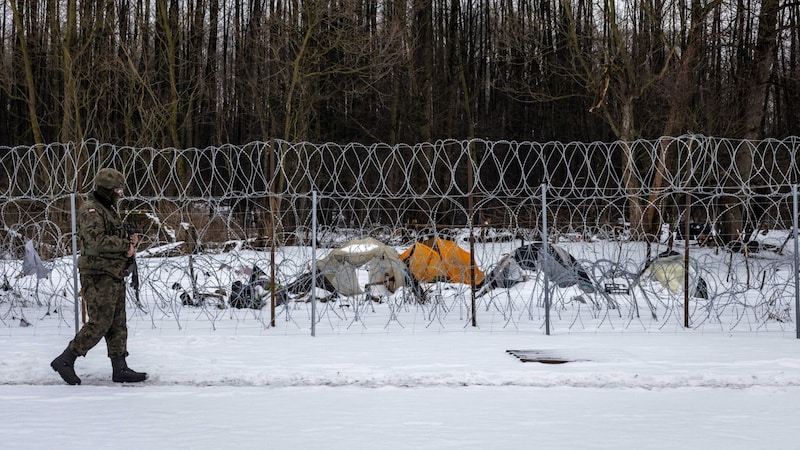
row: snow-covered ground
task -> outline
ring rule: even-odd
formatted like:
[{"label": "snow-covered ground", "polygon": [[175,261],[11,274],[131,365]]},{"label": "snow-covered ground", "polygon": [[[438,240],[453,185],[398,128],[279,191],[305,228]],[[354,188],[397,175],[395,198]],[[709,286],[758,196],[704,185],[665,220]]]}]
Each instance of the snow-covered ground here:
[{"label": "snow-covered ground", "polygon": [[[66,386],[48,364],[69,341],[70,334],[36,334],[30,326],[30,335],[17,329],[13,336],[0,336],[0,440],[5,448],[389,448],[729,448],[798,448],[800,413],[800,340],[787,333],[753,333],[730,336],[696,333],[569,333],[546,336],[539,332],[499,333],[471,332],[316,336],[252,334],[228,330],[168,331],[136,329],[129,338],[130,367],[149,372],[151,379],[140,385],[120,385],[110,382],[110,366],[103,343],[77,362],[76,369],[83,382],[80,386]],[[522,362],[506,350],[539,350],[543,357],[571,361],[560,364]]]},{"label": "snow-covered ground", "polygon": [[[634,315],[635,296],[619,296],[620,308],[594,310],[579,300],[576,288],[556,290],[552,334],[546,336],[540,300],[541,284],[534,279],[482,300],[477,328],[468,323],[462,289],[442,288],[442,306],[402,306],[393,317],[387,303],[364,305],[355,321],[357,304],[319,303],[317,332],[310,336],[308,302],[280,310],[276,326],[270,328],[267,310],[236,310],[182,305],[171,285],[176,277],[186,280],[185,259],[142,260],[144,310],[129,304],[129,366],[150,373],[147,383],[121,386],[110,381],[110,365],[103,342],[75,364],[81,386],[67,386],[48,365],[73,336],[68,260],[54,270],[55,280],[33,286],[29,278],[11,278],[23,296],[0,305],[0,448],[218,449],[223,448],[335,449],[621,449],[753,449],[800,448],[800,341],[796,335],[792,262],[787,257],[759,259],[743,264],[709,249],[697,255],[714,290],[712,301],[692,300],[693,327],[683,329],[679,296],[658,297],[658,292],[648,290],[659,316]],[[582,259],[643,262],[639,249],[613,258],[597,246],[570,247]],[[210,262],[197,279],[220,279],[224,287],[237,275],[234,261]],[[523,362],[508,350],[537,359],[563,363]],[[293,255],[283,261],[301,269],[305,260]],[[50,297],[39,306],[29,298],[45,293]],[[242,252],[236,258],[252,263],[254,254]],[[480,260],[496,261],[502,249]],[[4,263],[9,273],[20,270],[14,263]]]}]

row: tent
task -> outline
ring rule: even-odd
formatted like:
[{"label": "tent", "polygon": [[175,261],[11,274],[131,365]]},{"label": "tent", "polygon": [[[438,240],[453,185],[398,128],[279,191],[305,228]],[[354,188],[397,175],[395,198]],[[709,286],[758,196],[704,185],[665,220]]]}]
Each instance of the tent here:
[{"label": "tent", "polygon": [[[368,238],[353,240],[341,247],[332,251],[324,258],[316,262],[316,287],[324,289],[337,295],[350,296],[364,293],[358,281],[357,269],[364,268],[368,271],[368,281],[367,286],[373,294],[380,296],[392,294],[401,287],[413,283],[413,277],[408,273],[408,269],[394,249],[373,238]],[[296,295],[310,292],[313,278],[311,273],[306,273],[287,286],[286,290],[290,293]]]},{"label": "tent", "polygon": [[538,271],[541,267],[548,280],[563,288],[576,285],[586,293],[595,293],[594,285],[586,270],[581,266],[575,258],[564,249],[554,244],[547,244],[547,258],[543,260],[542,255],[543,242],[534,242],[520,247],[512,253],[503,256],[488,277],[486,290],[497,287],[506,288],[525,280],[524,270]]},{"label": "tent", "polygon": [[[639,278],[649,278],[665,287],[673,294],[677,294],[683,290],[685,275],[685,271],[684,256],[673,251],[669,251],[660,254],[656,257],[645,264],[645,268],[640,273]],[[706,282],[698,273],[695,261],[690,261],[688,268],[690,291],[693,297],[708,299],[708,290]]]},{"label": "tent", "polygon": [[520,264],[514,259],[514,254],[505,254],[492,269],[487,278],[486,289],[487,290],[497,287],[502,288],[508,288],[520,282],[528,280]]},{"label": "tent", "polygon": [[[459,246],[456,242],[436,237],[414,244],[399,255],[400,259],[406,263],[416,280],[425,282],[440,281],[445,281],[456,283],[471,284],[470,268],[471,262],[471,254]],[[485,273],[475,265],[474,270],[474,282],[477,287],[484,281]]]}]

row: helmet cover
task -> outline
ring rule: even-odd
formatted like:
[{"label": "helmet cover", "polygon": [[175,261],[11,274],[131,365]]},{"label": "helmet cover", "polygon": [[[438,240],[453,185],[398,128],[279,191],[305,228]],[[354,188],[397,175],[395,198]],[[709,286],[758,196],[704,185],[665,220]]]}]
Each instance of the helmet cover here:
[{"label": "helmet cover", "polygon": [[96,186],[111,189],[123,189],[125,182],[122,173],[112,168],[103,168],[98,171],[95,181]]}]

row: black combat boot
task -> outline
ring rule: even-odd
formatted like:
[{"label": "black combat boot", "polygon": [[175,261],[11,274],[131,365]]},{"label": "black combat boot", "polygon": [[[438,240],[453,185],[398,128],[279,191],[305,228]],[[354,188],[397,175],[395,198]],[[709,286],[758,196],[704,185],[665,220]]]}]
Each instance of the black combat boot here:
[{"label": "black combat boot", "polygon": [[81,381],[74,371],[74,363],[78,355],[73,352],[68,346],[60,355],[51,362],[51,366],[54,371],[58,372],[62,379],[67,383],[71,385],[79,385]]},{"label": "black combat boot", "polygon": [[147,374],[131,370],[127,365],[125,356],[111,357],[113,371],[112,376],[112,381],[124,383],[129,382],[141,382],[147,379]]}]

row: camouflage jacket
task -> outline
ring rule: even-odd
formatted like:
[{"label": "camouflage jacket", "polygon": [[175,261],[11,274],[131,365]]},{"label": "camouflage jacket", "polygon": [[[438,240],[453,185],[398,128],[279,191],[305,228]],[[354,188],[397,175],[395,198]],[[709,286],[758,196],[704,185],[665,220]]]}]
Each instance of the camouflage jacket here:
[{"label": "camouflage jacket", "polygon": [[122,220],[111,203],[100,198],[97,193],[93,193],[79,209],[77,214],[78,234],[81,244],[81,252],[78,262],[78,268],[83,273],[104,273],[118,279],[124,279],[127,260],[126,253],[129,247],[129,238]]}]

